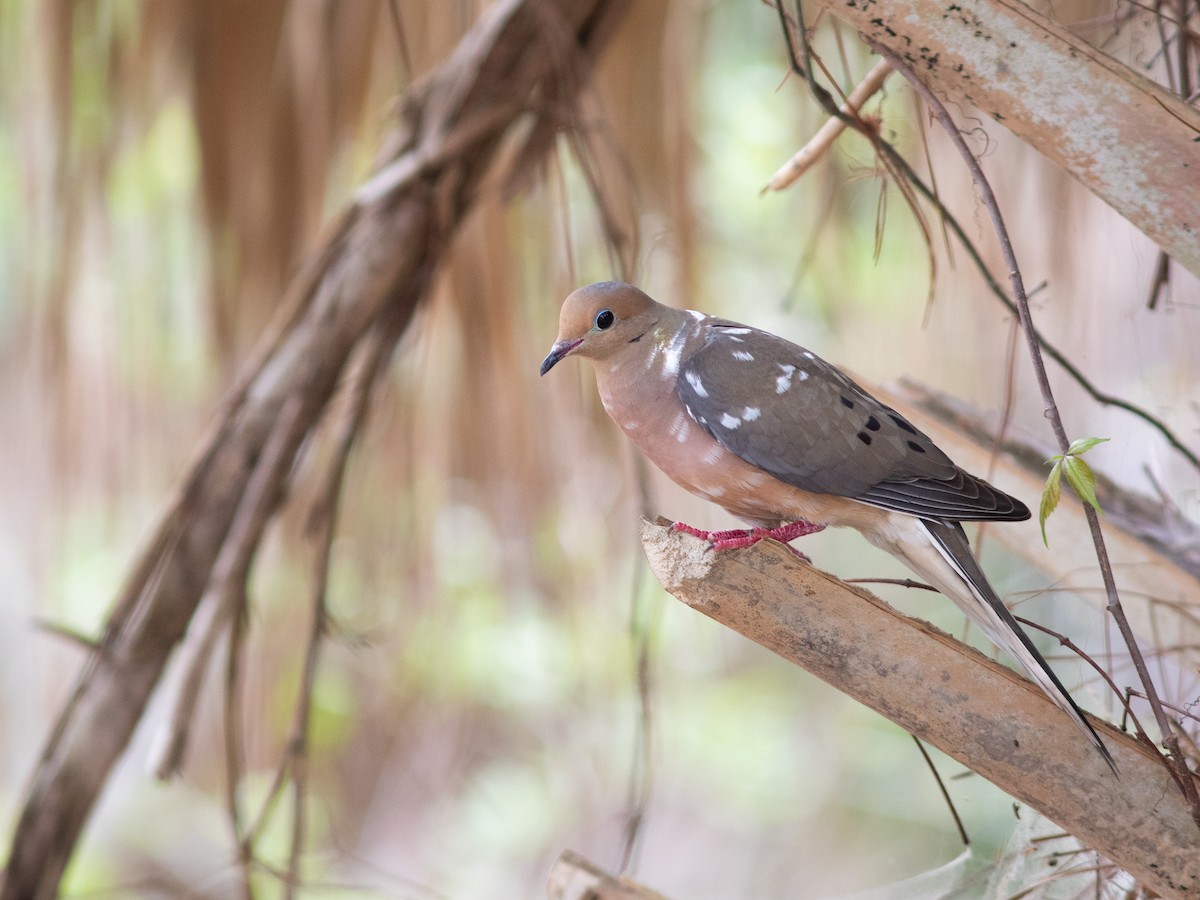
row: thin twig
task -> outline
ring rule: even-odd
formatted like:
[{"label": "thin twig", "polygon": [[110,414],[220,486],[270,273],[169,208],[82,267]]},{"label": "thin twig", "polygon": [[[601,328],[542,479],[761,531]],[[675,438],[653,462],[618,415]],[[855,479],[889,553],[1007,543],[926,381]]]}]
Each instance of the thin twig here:
[{"label": "thin twig", "polygon": [[307,529],[316,544],[317,552],[313,575],[312,615],[293,727],[288,746],[294,800],[291,841],[284,890],[285,897],[291,900],[300,884],[300,862],[307,830],[306,806],[308,773],[308,743],[313,695],[321,642],[327,631],[328,615],[327,599],[329,574],[341,492],[349,457],[366,419],[373,390],[379,381],[400,333],[401,319],[394,316],[378,323],[363,348],[360,366],[351,374],[347,411],[339,425],[332,457],[308,518]]},{"label": "thin twig", "polygon": [[[1163,701],[1164,706],[1182,717],[1188,718],[1196,722],[1200,723],[1200,716],[1192,712],[1185,708],[1169,702]],[[1131,689],[1128,695],[1142,699],[1146,699],[1145,695],[1139,691]]]},{"label": "thin twig", "polygon": [[933,761],[921,740],[914,735],[910,735],[913,739],[927,766],[932,774],[941,793],[949,809],[961,839],[965,847],[969,847],[971,843],[962,821],[943,781]]},{"label": "thin twig", "polygon": [[1159,301],[1170,282],[1170,256],[1164,251],[1160,249],[1157,254],[1146,305],[1148,310],[1153,311],[1157,308]]},{"label": "thin twig", "polygon": [[97,651],[101,646],[100,641],[70,626],[47,619],[39,617],[34,619],[33,624],[36,629],[60,638],[71,644],[89,651]]},{"label": "thin twig", "polygon": [[938,589],[930,585],[908,578],[869,578],[855,578],[841,579],[847,583],[858,584],[885,584],[898,586],[911,589],[919,589],[938,593]]},{"label": "thin twig", "polygon": [[1095,660],[1065,635],[1036,622],[1014,614],[1014,618],[1021,623],[1053,638],[1092,668],[1106,683],[1123,708],[1123,714],[1132,721],[1136,735],[1151,744],[1153,743],[1129,704],[1129,692],[1121,690],[1108,672]]},{"label": "thin twig", "polygon": [[[760,193],[784,190],[807,171],[832,145],[848,126],[844,120],[831,116],[808,142],[777,170]],[[847,115],[857,112],[869,98],[879,91],[892,71],[891,66],[884,60],[880,60],[867,74],[862,81],[850,94],[841,108],[841,112]]]},{"label": "thin twig", "polygon": [[627,811],[619,869],[622,875],[628,874],[635,864],[638,846],[643,833],[654,781],[653,774],[653,662],[650,624],[647,620],[649,611],[643,588],[646,570],[644,566],[635,566],[633,577],[629,624],[630,638],[635,651],[635,673],[638,704],[637,719],[635,723],[632,762],[627,789]]},{"label": "thin twig", "polygon": [[391,25],[396,41],[402,77],[405,85],[412,84],[414,70],[408,47],[408,42],[402,16],[399,7],[399,0],[388,0],[387,4],[391,21]]},{"label": "thin twig", "polygon": [[[982,201],[990,216],[1006,263],[1036,379],[1044,401],[1046,414],[1062,453],[1066,453],[1071,444],[1053,395],[1032,320],[1023,282],[1009,236],[992,189],[978,162],[943,104],[893,50],[873,41],[873,48],[890,61],[922,97],[953,143],[971,174]],[[1168,759],[1180,788],[1189,804],[1193,818],[1200,827],[1200,796],[1180,750],[1179,743],[1161,703],[1134,634],[1122,607],[1096,510],[1089,504],[1083,504],[1108,600],[1108,610],[1113,616],[1126,643],[1160,730],[1163,744],[1168,748]]]},{"label": "thin twig", "polygon": [[250,568],[265,528],[281,497],[282,469],[291,462],[290,450],[294,447],[294,430],[303,425],[301,414],[304,404],[302,397],[294,395],[285,400],[280,413],[279,427],[273,431],[255,467],[213,567],[210,581],[180,653],[182,674],[169,723],[155,752],[153,768],[160,779],[167,779],[178,773],[186,752],[191,722],[211,657],[229,623],[245,607],[245,589]]},{"label": "thin twig", "polygon": [[244,608],[230,624],[223,702],[225,767],[224,798],[227,818],[236,850],[239,879],[240,900],[252,900],[252,857],[247,853],[243,838],[243,820],[239,795],[239,788],[245,767],[242,731],[241,680],[242,653],[245,643],[247,618]]}]

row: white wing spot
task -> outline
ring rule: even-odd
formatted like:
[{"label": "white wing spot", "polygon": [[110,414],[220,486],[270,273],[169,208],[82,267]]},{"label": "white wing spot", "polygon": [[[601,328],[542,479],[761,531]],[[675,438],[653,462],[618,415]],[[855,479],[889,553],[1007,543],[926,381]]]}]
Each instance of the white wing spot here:
[{"label": "white wing spot", "polygon": [[799,370],[799,379],[801,382],[806,381],[809,377],[809,372],[806,370]]},{"label": "white wing spot", "polygon": [[701,321],[705,318],[704,314],[694,310],[686,310],[686,313],[693,319],[697,321]]},{"label": "white wing spot", "polygon": [[709,395],[698,375],[693,371],[690,370],[685,373],[685,378],[690,385],[699,397],[706,399]]},{"label": "white wing spot", "polygon": [[670,434],[674,436],[679,443],[683,443],[687,440],[690,430],[690,424],[687,413],[681,412],[676,415],[669,429]]},{"label": "white wing spot", "polygon": [[742,361],[751,362],[756,358],[749,352],[741,350],[734,350],[732,353],[733,358]]},{"label": "white wing spot", "polygon": [[788,391],[792,384],[792,378],[796,371],[796,367],[791,365],[781,365],[779,366],[784,373],[776,378],[776,394],[782,394]]},{"label": "white wing spot", "polygon": [[811,360],[815,358],[814,354],[809,351],[804,351],[803,356],[806,358]]},{"label": "white wing spot", "polygon": [[746,335],[752,333],[750,328],[741,327],[731,328],[726,327],[721,329],[725,335]]},{"label": "white wing spot", "polygon": [[742,418],[746,421],[753,421],[757,419],[761,416],[761,409],[757,407],[745,407],[742,413]]},{"label": "white wing spot", "polygon": [[722,413],[721,419],[721,423],[725,428],[734,429],[738,428],[742,420],[727,413]]}]

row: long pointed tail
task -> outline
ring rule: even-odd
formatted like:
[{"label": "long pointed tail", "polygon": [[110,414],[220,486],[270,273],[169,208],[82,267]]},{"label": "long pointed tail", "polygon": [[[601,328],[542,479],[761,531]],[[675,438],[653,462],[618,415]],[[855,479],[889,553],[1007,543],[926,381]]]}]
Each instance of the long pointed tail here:
[{"label": "long pointed tail", "polygon": [[1027,635],[992,588],[973,554],[962,526],[957,522],[918,520],[940,555],[961,580],[962,585],[944,584],[945,579],[938,579],[934,585],[945,593],[1002,649],[1038,684],[1054,703],[1067,713],[1102,756],[1112,771],[1117,774],[1115,763],[1101,739]]}]

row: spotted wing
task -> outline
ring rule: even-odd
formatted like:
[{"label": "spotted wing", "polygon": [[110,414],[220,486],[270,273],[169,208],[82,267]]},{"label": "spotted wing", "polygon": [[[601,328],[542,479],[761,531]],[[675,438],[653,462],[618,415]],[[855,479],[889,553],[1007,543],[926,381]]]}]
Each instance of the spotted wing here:
[{"label": "spotted wing", "polygon": [[882,404],[830,364],[805,349],[765,332],[713,319],[705,345],[685,362],[680,372],[678,395],[692,417],[726,448],[780,480],[810,492],[843,496],[882,508],[933,519],[958,520],[1018,520],[1030,517],[1028,509],[1019,501],[957,467],[932,441],[897,412]]}]

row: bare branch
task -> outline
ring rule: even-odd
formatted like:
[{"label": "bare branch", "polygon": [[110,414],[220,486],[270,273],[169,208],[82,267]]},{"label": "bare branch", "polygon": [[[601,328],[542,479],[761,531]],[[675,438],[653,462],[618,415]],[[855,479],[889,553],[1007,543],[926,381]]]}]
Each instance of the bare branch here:
[{"label": "bare branch", "polygon": [[[1060,453],[1066,453],[1071,443],[1060,415],[1046,371],[1017,260],[994,193],[979,164],[941,101],[904,62],[897,53],[886,46],[875,43],[874,48],[898,70],[923,99],[946,132],[968,168],[981,200],[991,219],[1009,272],[1013,293],[1037,382],[1044,401],[1046,416],[1058,441]],[[1132,659],[1160,730],[1162,743],[1168,748],[1168,759],[1181,790],[1189,802],[1196,825],[1200,828],[1200,797],[1160,699],[1135,635],[1122,606],[1096,509],[1085,503],[1084,510],[1108,600],[1107,610],[1112,614]]]},{"label": "bare branch", "polygon": [[[252,475],[291,397],[299,403],[297,423],[282,440],[281,457],[290,462],[321,418],[350,355],[385,312],[402,332],[422,302],[426,283],[510,137],[528,135],[515,125],[567,126],[576,77],[562,77],[601,47],[628,0],[504,0],[490,5],[447,62],[406,100],[397,129],[386,138],[377,171],[388,173],[334,223],[324,245],[293,284],[287,309],[240,383],[169,510],[137,562],[111,618],[101,650],[91,656],[43,754],[15,832],[0,898],[52,898],[88,815],[115,762],[124,751],[172,650],[182,637],[206,588]],[[537,165],[548,142],[509,157],[515,168]],[[560,102],[539,108],[534,98],[541,93]],[[278,482],[263,493],[276,498]]]},{"label": "bare branch", "polygon": [[[809,169],[832,145],[847,127],[843,119],[834,117],[829,119],[805,145],[790,160],[777,170],[762,192],[784,190]],[[846,99],[839,110],[848,117],[857,112],[868,99],[881,89],[892,69],[887,60],[879,60]]]},{"label": "bare branch", "polygon": [[1122,777],[1116,779],[1071,722],[1032,683],[926,623],[902,615],[878,599],[804,563],[779,544],[765,541],[744,550],[712,553],[705,543],[671,530],[662,519],[659,524],[643,521],[642,536],[650,566],[665,589],[687,604],[798,665],[936,747],[1043,814],[1133,874],[1147,887],[1173,897],[1200,890],[1200,855],[1189,809],[1153,750],[1104,723],[1092,720],[1117,762]]},{"label": "bare branch", "polygon": [[[895,0],[886,4],[815,0],[819,4],[872,39],[894,48],[931,85],[952,99],[974,105],[1063,168],[1195,274],[1200,275],[1200,241],[1196,240],[1195,210],[1200,208],[1200,153],[1200,111],[1083,40],[1020,0],[998,0],[985,4],[946,5],[929,0]],[[1080,105],[1077,98],[1103,96],[1105,102]]]},{"label": "bare branch", "polygon": [[614,877],[581,855],[571,850],[565,850],[554,863],[549,876],[546,895],[552,900],[667,900],[664,896],[625,877]]}]

